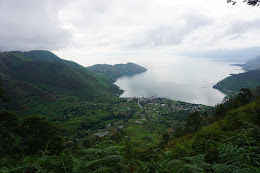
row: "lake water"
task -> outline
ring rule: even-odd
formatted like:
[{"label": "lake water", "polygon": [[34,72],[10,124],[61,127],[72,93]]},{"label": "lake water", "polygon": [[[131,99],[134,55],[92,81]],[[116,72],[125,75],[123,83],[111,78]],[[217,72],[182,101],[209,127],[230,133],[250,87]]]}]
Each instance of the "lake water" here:
[{"label": "lake water", "polygon": [[115,83],[118,86],[125,91],[120,97],[153,97],[151,96],[169,98],[169,99],[193,103],[209,105],[213,106],[221,102],[226,95],[212,87],[219,81],[225,78],[231,74],[236,74],[244,71],[240,67],[231,65],[231,63],[217,61],[210,59],[179,56],[175,56],[171,57],[165,57],[149,59],[150,58],[144,58],[136,59],[134,62],[146,68],[149,71],[132,76],[127,76],[119,78]]}]

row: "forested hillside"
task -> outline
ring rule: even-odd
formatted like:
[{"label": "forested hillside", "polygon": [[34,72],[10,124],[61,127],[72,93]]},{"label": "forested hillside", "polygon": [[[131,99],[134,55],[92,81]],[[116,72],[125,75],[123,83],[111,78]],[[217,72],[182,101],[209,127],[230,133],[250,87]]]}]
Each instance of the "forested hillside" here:
[{"label": "forested hillside", "polygon": [[221,81],[217,83],[214,87],[214,88],[218,89],[223,92],[227,94],[233,93],[237,93],[243,88],[250,88],[252,89],[260,85],[260,70],[253,70],[244,73],[238,74],[233,74],[229,77],[228,77]]},{"label": "forested hillside", "polygon": [[228,95],[228,97],[237,93],[243,88],[250,88],[252,89],[260,85],[260,56],[256,56],[258,57],[252,59],[248,61],[244,64],[241,65],[237,64],[242,67],[245,71],[244,73],[236,74],[231,74],[231,76],[226,78],[214,85],[214,89],[215,88],[223,92]]},{"label": "forested hillside", "polygon": [[114,96],[121,92],[118,87],[114,85],[104,76],[93,72],[73,62],[62,60],[50,52],[46,51],[30,51],[28,52],[6,52],[0,53],[0,76],[2,80],[3,86],[8,96],[12,98],[13,108],[23,107],[24,108],[29,108],[41,103],[45,103],[56,99],[56,97],[65,96],[76,96],[85,99],[92,99],[111,95]]},{"label": "forested hillside", "polygon": [[87,68],[97,73],[103,74],[104,75],[112,79],[112,81],[114,81],[118,78],[124,76],[128,76],[147,71],[145,68],[133,63],[129,63],[125,64],[118,64],[114,65],[100,64],[94,65]]}]

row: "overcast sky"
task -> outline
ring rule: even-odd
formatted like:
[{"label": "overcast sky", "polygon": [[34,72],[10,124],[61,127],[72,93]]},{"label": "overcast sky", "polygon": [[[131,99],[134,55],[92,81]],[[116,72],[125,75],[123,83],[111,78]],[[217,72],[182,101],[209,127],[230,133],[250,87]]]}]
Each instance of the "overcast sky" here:
[{"label": "overcast sky", "polygon": [[260,46],[260,7],[251,7],[239,0],[235,6],[226,3],[226,0],[0,0],[0,50],[26,50],[41,49],[53,51],[62,58],[73,60],[85,66],[97,63],[111,63],[132,57],[168,54],[168,55],[187,50],[198,50],[244,48],[249,47]]}]

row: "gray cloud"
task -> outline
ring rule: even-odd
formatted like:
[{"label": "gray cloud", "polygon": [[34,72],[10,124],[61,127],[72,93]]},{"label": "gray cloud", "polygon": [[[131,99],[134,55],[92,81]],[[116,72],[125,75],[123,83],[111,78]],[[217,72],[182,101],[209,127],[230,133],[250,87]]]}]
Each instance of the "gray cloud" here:
[{"label": "gray cloud", "polygon": [[137,48],[148,47],[165,46],[170,45],[175,45],[179,44],[184,40],[185,36],[202,27],[207,25],[211,23],[209,18],[198,14],[194,15],[189,14],[184,16],[182,20],[184,21],[168,24],[170,25],[157,26],[146,31],[142,31],[140,34],[140,32],[133,36],[133,40],[126,46]]},{"label": "gray cloud", "polygon": [[[223,32],[216,35],[212,38],[212,42],[213,41],[219,40],[223,38],[227,38],[230,40],[247,39],[248,37],[244,34],[255,32],[259,32],[260,24],[260,19],[241,19],[239,20],[235,20],[231,21],[228,25],[225,26],[223,23],[222,28],[223,26],[222,30]],[[258,35],[260,34],[255,34]]]},{"label": "gray cloud", "polygon": [[232,35],[236,34],[237,35],[241,35],[249,31],[256,31],[258,30],[259,32],[260,24],[260,19],[255,19],[257,20],[244,20],[234,21],[229,27],[225,33],[225,35]]},{"label": "gray cloud", "polygon": [[86,53],[93,55],[109,55],[118,53],[118,57],[122,51],[126,54],[145,52],[162,52],[175,50],[198,49],[207,49],[231,47],[246,47],[258,45],[260,44],[259,30],[260,26],[259,14],[260,14],[259,8],[253,8],[243,5],[230,6],[218,0],[196,0],[195,4],[188,0],[99,0],[0,0],[0,50],[20,50],[41,49],[56,50],[61,57],[71,58],[80,57],[84,59]]},{"label": "gray cloud", "polygon": [[58,16],[59,9],[63,6],[58,3],[54,3],[57,1],[43,0],[45,1],[37,0],[0,0],[0,21],[1,25],[0,30],[0,50],[4,51],[7,50],[20,50],[43,49],[54,50],[59,49],[67,45],[71,37],[71,33],[60,26]]}]

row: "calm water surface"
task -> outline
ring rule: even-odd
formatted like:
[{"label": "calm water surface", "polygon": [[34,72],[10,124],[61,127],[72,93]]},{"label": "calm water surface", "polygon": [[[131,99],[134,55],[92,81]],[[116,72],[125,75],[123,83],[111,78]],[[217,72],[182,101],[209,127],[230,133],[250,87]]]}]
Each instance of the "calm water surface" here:
[{"label": "calm water surface", "polygon": [[168,57],[149,59],[139,59],[134,62],[148,69],[148,71],[143,73],[132,76],[122,77],[117,80],[115,84],[125,91],[120,97],[151,97],[151,96],[168,98],[174,100],[183,101],[191,103],[210,105],[215,105],[221,102],[225,96],[225,95],[211,86],[233,73],[240,73],[244,71],[240,67],[231,65],[231,63],[215,61],[210,59],[176,56],[172,57]]}]

